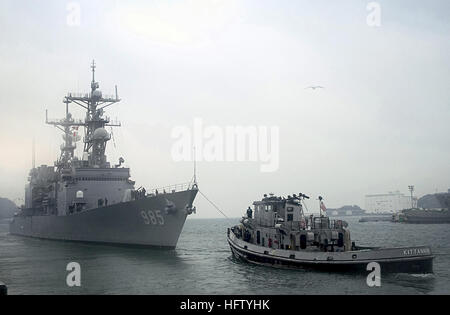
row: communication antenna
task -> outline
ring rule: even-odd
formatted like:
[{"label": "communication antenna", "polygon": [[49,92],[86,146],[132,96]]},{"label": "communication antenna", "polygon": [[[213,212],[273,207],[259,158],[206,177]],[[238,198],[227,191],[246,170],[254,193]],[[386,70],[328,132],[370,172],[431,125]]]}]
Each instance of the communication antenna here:
[{"label": "communication antenna", "polygon": [[35,166],[35,139],[33,136],[32,145],[32,167],[34,170]]},{"label": "communication antenna", "polygon": [[309,210],[307,206],[305,201],[303,200],[301,200],[303,205],[304,205],[305,208],[307,213],[309,213]]},{"label": "communication antenna", "polygon": [[320,215],[322,218],[322,203],[323,197],[321,196],[318,197],[319,203],[319,209]]},{"label": "communication antenna", "polygon": [[193,149],[193,153],[194,167],[194,176],[193,181],[195,185],[197,185],[196,172],[196,149],[194,145]]},{"label": "communication antenna", "polygon": [[408,188],[410,192],[411,196],[411,208],[414,208],[413,195],[414,187],[413,185],[409,185]]},{"label": "communication antenna", "polygon": [[110,127],[112,139],[113,141],[114,148],[116,148],[115,137],[114,136],[113,129],[114,128]]}]

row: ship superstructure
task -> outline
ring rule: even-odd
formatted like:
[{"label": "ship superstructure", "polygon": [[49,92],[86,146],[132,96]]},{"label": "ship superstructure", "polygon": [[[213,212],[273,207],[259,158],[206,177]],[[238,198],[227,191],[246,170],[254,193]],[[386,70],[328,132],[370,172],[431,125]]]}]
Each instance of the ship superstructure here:
[{"label": "ship superstructure", "polygon": [[[25,209],[32,209],[34,215],[45,215],[50,214],[55,215],[68,215],[103,205],[112,204],[123,201],[119,193],[134,189],[134,182],[130,180],[130,170],[121,166],[124,160],[120,159],[119,163],[112,167],[107,160],[105,153],[107,144],[111,137],[105,127],[110,126],[120,126],[120,122],[111,122],[108,116],[104,116],[104,109],[120,101],[117,94],[117,86],[115,96],[104,96],[99,89],[99,83],[95,81],[95,62],[91,64],[92,72],[91,92],[84,94],[69,93],[64,99],[66,114],[65,119],[49,119],[46,114],[46,123],[55,126],[63,132],[63,143],[60,147],[61,152],[60,156],[53,166],[41,166],[30,171],[30,181],[26,188]],[[75,120],[69,111],[69,104],[74,104],[86,110],[86,116],[84,120]],[[76,143],[81,137],[78,132],[80,128],[84,128],[85,133],[83,139],[84,147],[81,159],[75,156]]]},{"label": "ship superstructure", "polygon": [[[121,127],[120,122],[112,121],[105,114],[105,108],[121,101],[115,88],[115,96],[103,95],[95,78],[95,62],[91,64],[92,73],[91,92],[83,94],[69,93],[64,99],[66,114],[65,119],[51,120],[46,114],[46,123],[56,127],[63,132],[63,142],[60,156],[53,166],[44,165],[32,168],[25,190],[25,204],[22,210],[14,219],[10,227],[11,233],[46,238],[70,240],[145,245],[167,247],[175,247],[186,217],[194,211],[192,204],[198,190],[196,182],[162,189],[147,193],[144,188],[135,189],[135,182],[130,179],[130,169],[122,166],[124,159],[120,157],[117,164],[111,165],[105,153],[107,144],[111,137],[105,127]],[[69,110],[69,105],[81,106],[86,113],[84,120],[74,119]],[[80,128],[84,129],[83,142],[84,146],[81,158],[75,156],[76,143],[82,139],[78,133]]]}]

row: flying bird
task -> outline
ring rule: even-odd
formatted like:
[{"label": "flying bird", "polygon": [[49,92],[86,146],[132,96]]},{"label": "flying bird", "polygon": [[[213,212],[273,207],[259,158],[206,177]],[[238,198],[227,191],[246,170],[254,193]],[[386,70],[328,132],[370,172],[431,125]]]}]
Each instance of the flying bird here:
[{"label": "flying bird", "polygon": [[312,90],[318,89],[322,89],[325,87],[319,86],[310,86],[305,88],[306,89],[314,89]]}]

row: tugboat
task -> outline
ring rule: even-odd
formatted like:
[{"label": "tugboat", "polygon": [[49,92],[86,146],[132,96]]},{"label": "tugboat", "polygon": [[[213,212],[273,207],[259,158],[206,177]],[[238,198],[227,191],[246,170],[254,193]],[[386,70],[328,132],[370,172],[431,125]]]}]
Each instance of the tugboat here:
[{"label": "tugboat", "polygon": [[[261,201],[255,201],[252,208],[248,208],[247,215],[242,218],[239,225],[228,229],[228,240],[232,253],[236,258],[250,263],[282,268],[293,268],[316,269],[332,271],[366,271],[367,265],[372,262],[380,263],[381,273],[405,273],[420,274],[433,272],[433,256],[430,246],[420,246],[397,248],[364,247],[355,245],[351,240],[347,222],[340,220],[331,220],[321,212],[319,216],[306,216],[303,210],[304,200],[310,198],[303,193],[285,198],[272,195],[265,195]],[[321,209],[325,210],[322,197],[319,197]]]}]

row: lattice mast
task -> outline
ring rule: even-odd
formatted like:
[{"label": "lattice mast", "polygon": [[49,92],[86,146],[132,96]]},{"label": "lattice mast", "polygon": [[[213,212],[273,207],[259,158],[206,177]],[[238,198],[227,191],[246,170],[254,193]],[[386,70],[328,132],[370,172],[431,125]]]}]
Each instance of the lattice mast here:
[{"label": "lattice mast", "polygon": [[[73,157],[74,157],[75,143],[78,139],[74,129],[78,129],[78,127],[84,127],[85,134],[84,139],[83,162],[87,164],[86,166],[93,167],[101,167],[105,166],[106,162],[105,150],[107,141],[111,139],[104,126],[109,126],[116,127],[121,126],[120,122],[112,122],[107,116],[103,116],[105,108],[114,104],[120,102],[117,92],[117,85],[115,88],[115,96],[103,96],[99,89],[99,83],[95,81],[95,60],[91,65],[92,73],[91,92],[83,94],[71,93],[64,97],[63,101],[66,105],[66,118],[58,120],[50,120],[46,116],[46,123],[54,126],[64,132],[63,138],[64,142],[61,146],[61,155],[56,164],[59,168],[69,168]],[[69,111],[69,103],[73,103],[86,110],[86,116],[84,121],[80,120],[74,120]]]}]

